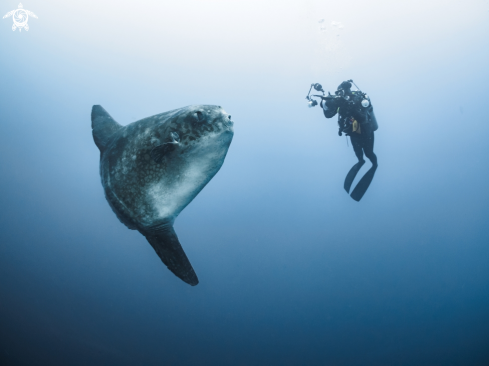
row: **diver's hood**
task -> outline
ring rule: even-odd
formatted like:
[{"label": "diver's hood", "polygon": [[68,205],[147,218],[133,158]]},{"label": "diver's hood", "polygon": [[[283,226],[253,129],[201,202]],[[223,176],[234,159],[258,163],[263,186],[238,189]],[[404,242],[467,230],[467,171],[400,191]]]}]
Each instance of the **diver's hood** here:
[{"label": "diver's hood", "polygon": [[337,91],[343,90],[345,92],[349,92],[351,90],[352,84],[352,83],[348,81],[344,81],[338,86]]}]

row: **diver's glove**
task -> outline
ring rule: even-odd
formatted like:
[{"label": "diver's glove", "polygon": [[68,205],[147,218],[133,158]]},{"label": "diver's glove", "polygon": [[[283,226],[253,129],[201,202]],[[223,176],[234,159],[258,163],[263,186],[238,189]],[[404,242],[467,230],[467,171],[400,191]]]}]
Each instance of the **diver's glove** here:
[{"label": "diver's glove", "polygon": [[340,129],[338,132],[339,137],[340,136],[342,136],[342,132]]}]

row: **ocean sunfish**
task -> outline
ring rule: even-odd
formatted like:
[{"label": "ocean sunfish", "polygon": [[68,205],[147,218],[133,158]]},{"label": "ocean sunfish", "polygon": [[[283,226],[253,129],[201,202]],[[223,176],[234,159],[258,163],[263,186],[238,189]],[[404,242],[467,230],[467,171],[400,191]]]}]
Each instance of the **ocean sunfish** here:
[{"label": "ocean sunfish", "polygon": [[126,126],[121,126],[99,104],[92,107],[92,132],[95,143],[100,151],[100,174],[107,201],[121,222],[131,229],[137,230],[145,236],[165,265],[178,277],[194,287],[199,281],[183,249],[173,228],[174,221],[183,209],[189,204],[220,169],[224,161],[234,133],[231,118],[220,106],[202,105],[194,105],[163,113],[137,121]]}]

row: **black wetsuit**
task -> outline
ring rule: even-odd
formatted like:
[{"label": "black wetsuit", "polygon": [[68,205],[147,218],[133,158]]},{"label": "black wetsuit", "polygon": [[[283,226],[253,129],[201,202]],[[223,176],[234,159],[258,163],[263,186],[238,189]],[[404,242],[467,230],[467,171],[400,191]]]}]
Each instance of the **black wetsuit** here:
[{"label": "black wetsuit", "polygon": [[363,127],[360,135],[354,132],[350,134],[350,137],[354,151],[359,161],[363,161],[363,153],[371,161],[373,165],[377,165],[377,157],[373,151],[374,145],[374,131],[364,131]]}]

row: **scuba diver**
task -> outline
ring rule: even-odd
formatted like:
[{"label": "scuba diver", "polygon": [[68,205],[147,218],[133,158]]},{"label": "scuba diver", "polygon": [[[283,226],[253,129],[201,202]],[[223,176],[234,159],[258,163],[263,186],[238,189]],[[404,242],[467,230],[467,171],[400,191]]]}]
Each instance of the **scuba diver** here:
[{"label": "scuba diver", "polygon": [[[357,174],[365,162],[363,154],[371,161],[372,166],[361,179],[350,195],[356,201],[360,201],[372,181],[378,165],[377,161],[377,157],[373,151],[374,145],[374,133],[378,128],[378,126],[369,97],[358,88],[352,80],[341,82],[334,96],[328,92],[328,96],[324,96],[324,91],[320,84],[312,84],[307,97],[306,98],[310,107],[317,105],[317,101],[311,98],[310,93],[312,88],[323,93],[323,95],[313,95],[321,98],[320,105],[326,118],[331,118],[338,114],[339,136],[345,135],[349,136],[356,156],[358,161],[350,170],[345,179],[344,188],[348,194],[352,184]],[[357,91],[351,91],[352,83],[357,89]]]}]

